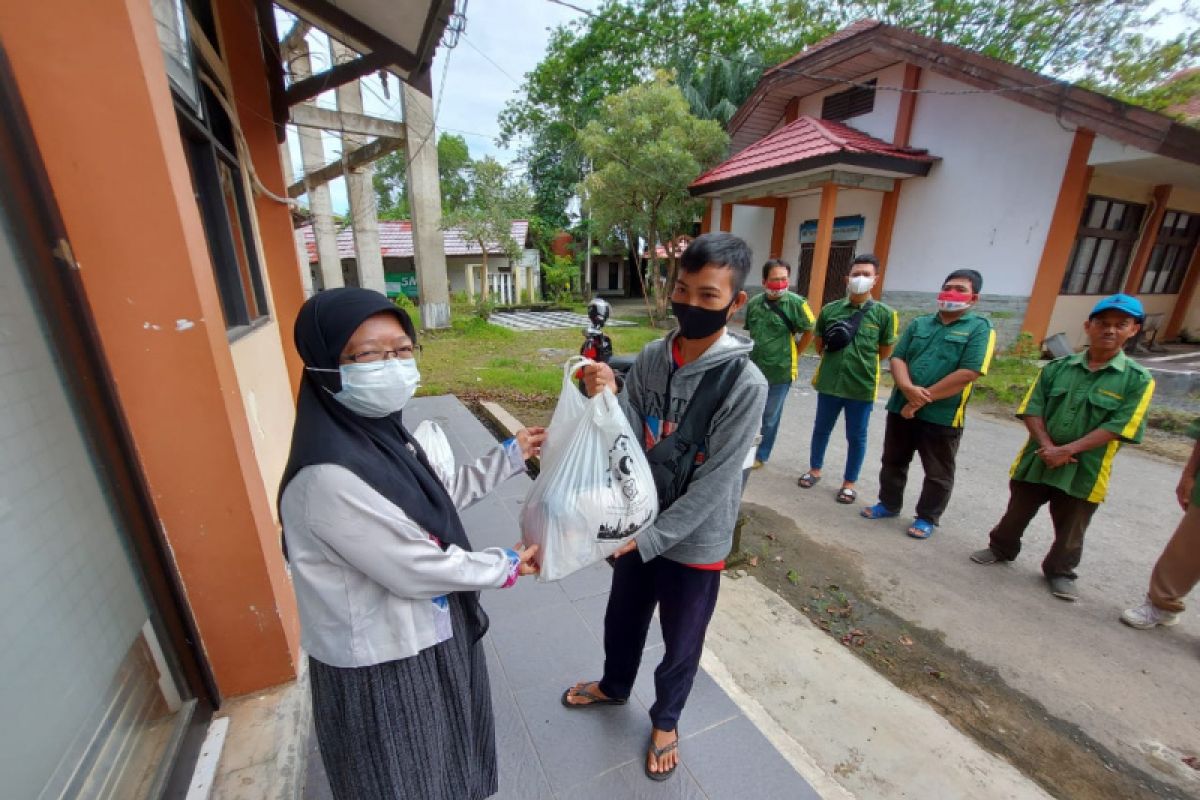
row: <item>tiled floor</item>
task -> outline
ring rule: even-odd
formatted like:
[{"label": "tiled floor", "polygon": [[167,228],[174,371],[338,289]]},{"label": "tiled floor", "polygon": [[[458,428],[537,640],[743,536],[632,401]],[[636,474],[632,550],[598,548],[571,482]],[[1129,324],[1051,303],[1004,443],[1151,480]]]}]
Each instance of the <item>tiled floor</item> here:
[{"label": "tiled floor", "polygon": [[[642,670],[629,705],[578,711],[564,708],[559,701],[562,689],[580,679],[599,677],[603,663],[602,624],[611,571],[603,562],[552,585],[524,579],[511,589],[484,593],[484,604],[493,621],[486,643],[496,718],[501,797],[505,800],[688,798],[774,800],[806,800],[819,797],[706,672],[699,673],[680,724],[682,765],[675,776],[662,784],[648,781],[642,766],[649,730],[648,707],[653,701],[653,669],[662,653],[662,637],[656,626],[650,633]],[[530,479],[518,476],[462,515],[475,547],[510,546],[519,538],[517,518]],[[415,399],[406,413],[410,428],[426,417],[435,419],[446,429],[458,460],[482,453],[495,442],[485,428],[453,397]],[[313,800],[331,797],[314,740],[310,753],[306,798]]]}]

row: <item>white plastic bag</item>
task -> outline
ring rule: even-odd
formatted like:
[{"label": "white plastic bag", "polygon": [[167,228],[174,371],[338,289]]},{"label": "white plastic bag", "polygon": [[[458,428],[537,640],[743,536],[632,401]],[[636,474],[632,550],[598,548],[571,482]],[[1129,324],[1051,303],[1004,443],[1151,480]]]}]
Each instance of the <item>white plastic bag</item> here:
[{"label": "white plastic bag", "polygon": [[541,471],[523,505],[520,523],[524,543],[539,546],[540,581],[557,580],[605,558],[656,518],[658,511],[657,493],[647,460],[615,396],[609,390],[586,399],[571,379],[576,370],[592,361],[575,356],[565,364],[562,392],[550,424],[541,457]]},{"label": "white plastic bag", "polygon": [[424,452],[430,464],[439,475],[444,483],[455,475],[456,465],[454,455],[447,437],[443,429],[435,422],[431,420],[423,420],[413,432],[413,436]]}]

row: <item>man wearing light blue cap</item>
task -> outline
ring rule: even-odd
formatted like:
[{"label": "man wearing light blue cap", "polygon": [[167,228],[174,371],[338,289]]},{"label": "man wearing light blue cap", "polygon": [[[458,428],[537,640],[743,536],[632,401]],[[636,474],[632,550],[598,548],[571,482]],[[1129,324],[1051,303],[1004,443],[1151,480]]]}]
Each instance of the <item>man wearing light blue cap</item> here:
[{"label": "man wearing light blue cap", "polygon": [[1031,435],[1010,470],[1010,500],[1004,516],[990,533],[989,547],[970,555],[975,563],[988,564],[1014,560],[1020,551],[1023,532],[1042,506],[1048,503],[1056,538],[1041,567],[1053,594],[1063,600],[1076,601],[1075,570],[1081,559],[1085,532],[1093,514],[1107,493],[1114,458],[1122,443],[1140,443],[1155,383],[1148,371],[1126,356],[1122,346],[1139,331],[1145,315],[1139,299],[1118,293],[1098,301],[1084,326],[1089,342],[1087,350],[1052,361],[1041,370],[1016,412]]}]

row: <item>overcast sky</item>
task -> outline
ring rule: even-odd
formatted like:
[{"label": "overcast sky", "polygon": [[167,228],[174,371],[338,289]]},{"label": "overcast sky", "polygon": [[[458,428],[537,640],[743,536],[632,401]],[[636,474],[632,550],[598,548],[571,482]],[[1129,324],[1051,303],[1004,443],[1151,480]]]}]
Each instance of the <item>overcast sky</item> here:
[{"label": "overcast sky", "polygon": [[[431,73],[438,130],[459,134],[467,141],[472,157],[490,155],[507,164],[517,157],[517,148],[501,149],[495,143],[499,131],[498,116],[505,103],[513,96],[525,74],[542,59],[552,28],[581,17],[580,13],[545,0],[469,0],[466,30],[454,50],[439,46]],[[387,98],[377,77],[371,76],[363,81],[365,110],[369,114],[398,120],[402,118],[396,83],[392,80]],[[309,39],[313,54],[315,72],[328,65],[328,49],[323,36],[310,33]],[[331,183],[335,211],[342,214],[348,209],[343,179]],[[1166,36],[1183,31],[1188,23],[1181,17],[1167,18],[1160,30]],[[326,136],[326,156],[330,161],[340,156],[341,146],[337,137]],[[1177,9],[1184,0],[1162,0],[1154,5],[1158,9]],[[331,108],[336,107],[332,91],[318,98],[318,104]],[[598,7],[601,0],[571,0],[572,4],[589,9]],[[288,136],[295,164],[299,165],[299,154],[294,135]],[[280,30],[287,30],[287,24],[281,21]]]}]

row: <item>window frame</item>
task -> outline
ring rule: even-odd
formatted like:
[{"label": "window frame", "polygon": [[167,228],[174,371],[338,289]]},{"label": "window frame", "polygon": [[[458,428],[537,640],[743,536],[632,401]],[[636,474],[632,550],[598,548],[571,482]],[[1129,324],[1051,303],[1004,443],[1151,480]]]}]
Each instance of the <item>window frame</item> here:
[{"label": "window frame", "polygon": [[[204,231],[228,339],[233,342],[270,321],[271,311],[253,217],[253,204],[247,192],[243,165],[237,153],[234,126],[206,83],[198,80],[200,108],[196,109],[171,87],[180,134]],[[222,188],[220,172],[222,167],[227,170],[234,208],[226,207],[227,195]],[[201,59],[194,59],[198,70],[207,70],[207,64]],[[244,265],[238,254],[239,245],[244,253]]]},{"label": "window frame", "polygon": [[[1143,204],[1108,196],[1089,194],[1085,202],[1060,289],[1059,295],[1085,296],[1114,294],[1119,291],[1130,266],[1147,206]],[[1108,203],[1097,228],[1088,225],[1097,203]],[[1108,228],[1115,206],[1123,208],[1120,228]],[[1081,271],[1076,261],[1086,251],[1087,268]],[[1097,258],[1102,251],[1106,262],[1102,269],[1096,270]],[[1094,291],[1088,288],[1096,274],[1100,276]],[[1079,286],[1072,291],[1071,286],[1081,274]],[[1104,243],[1110,243],[1106,249]]]},{"label": "window frame", "polygon": [[[1180,292],[1200,239],[1200,214],[1174,209],[1166,209],[1139,287],[1139,294],[1172,295]],[[1179,216],[1186,216],[1188,220],[1182,233],[1177,233]],[[1162,264],[1171,255],[1171,262],[1164,272]]]}]

